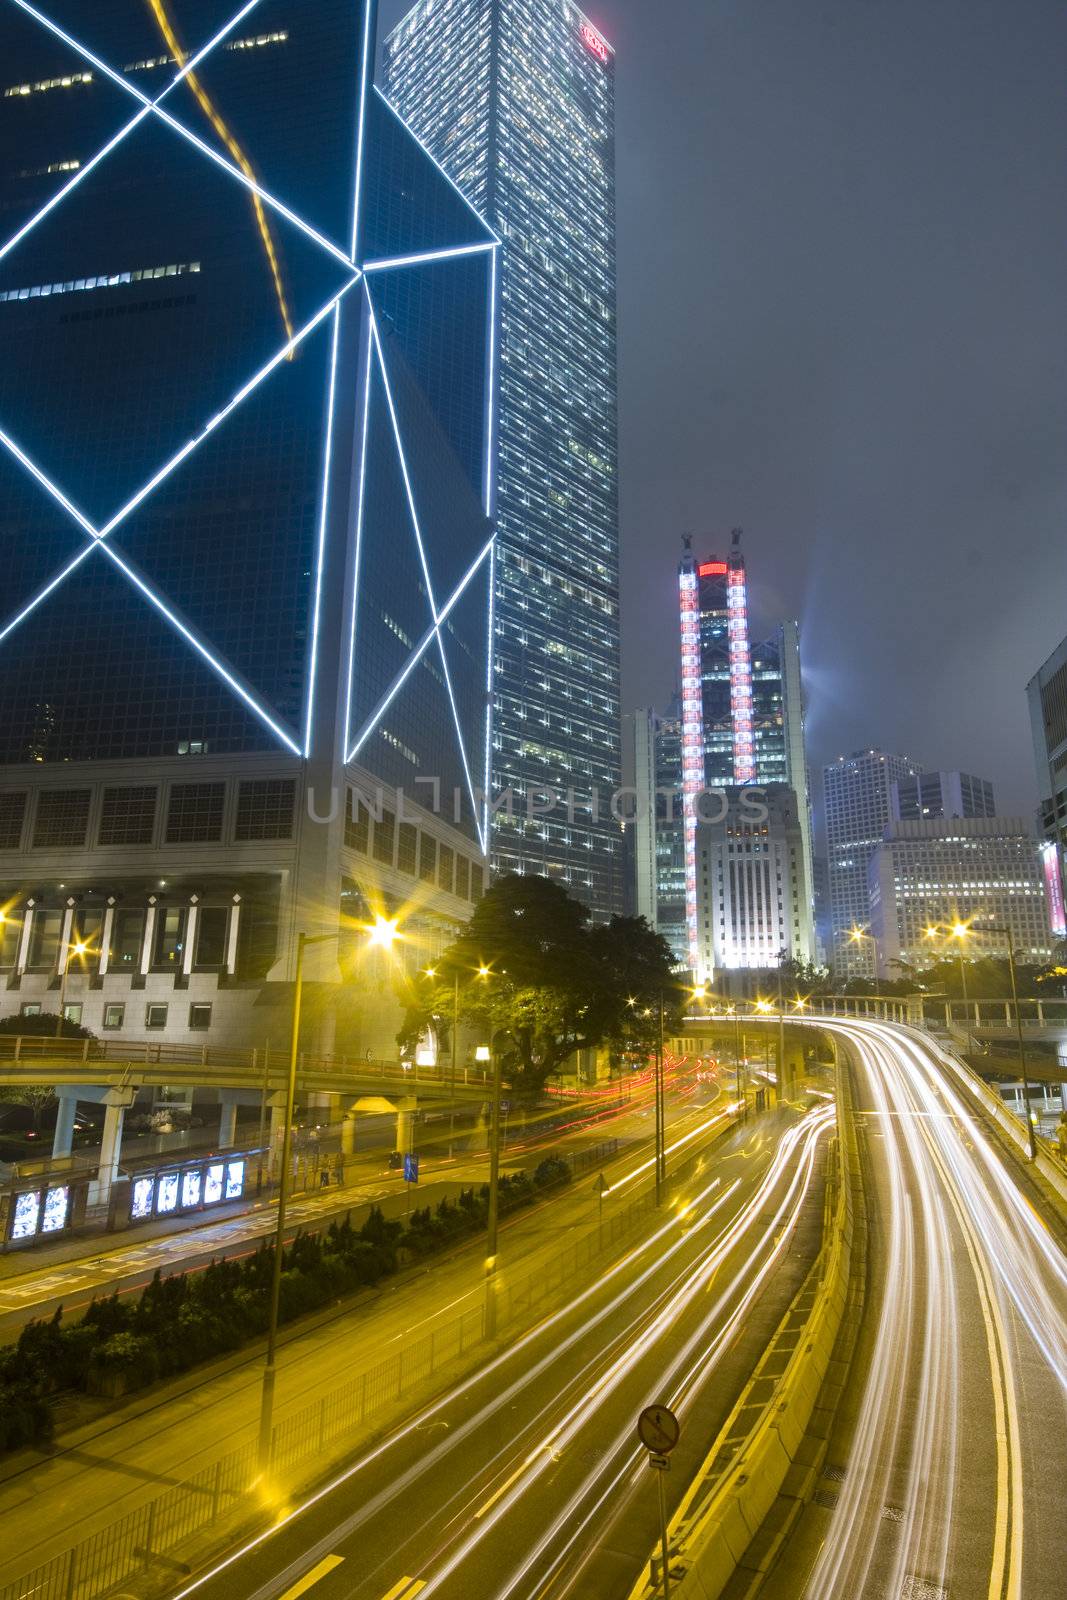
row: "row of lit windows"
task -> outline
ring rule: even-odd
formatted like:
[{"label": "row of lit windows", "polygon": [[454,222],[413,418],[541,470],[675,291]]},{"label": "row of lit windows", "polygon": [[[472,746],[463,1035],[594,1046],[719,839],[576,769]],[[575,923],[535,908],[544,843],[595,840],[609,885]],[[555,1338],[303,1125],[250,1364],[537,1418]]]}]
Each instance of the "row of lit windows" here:
[{"label": "row of lit windows", "polygon": [[0,291],[0,302],[22,301],[147,281],[198,273],[202,270],[199,262],[193,262],[123,271],[118,273],[94,276],[16,289]]},{"label": "row of lit windows", "polygon": [[4,90],[4,98],[21,97],[33,94],[92,82],[93,76],[92,72],[83,72],[9,87]]},{"label": "row of lit windows", "polygon": [[[288,31],[282,30],[238,39],[227,42],[223,47],[227,52],[238,52],[288,41]],[[123,69],[125,73],[153,70],[163,66],[176,65],[175,57],[169,53],[125,64]]]},{"label": "row of lit windows", "polygon": [[[293,779],[251,779],[238,784],[233,836],[236,842],[284,840],[292,836],[295,806],[295,787]],[[172,784],[168,790],[164,844],[222,842],[226,792],[223,782]],[[159,791],[155,784],[104,787],[95,842],[101,846],[153,844]],[[33,821],[32,849],[84,848],[90,821],[92,794],[91,788],[39,790]],[[0,792],[0,849],[17,850],[21,845],[28,805],[27,791]]]},{"label": "row of lit windows", "polygon": [[75,159],[50,162],[46,165],[23,169],[18,174],[19,178],[32,178],[79,170],[81,163]]}]

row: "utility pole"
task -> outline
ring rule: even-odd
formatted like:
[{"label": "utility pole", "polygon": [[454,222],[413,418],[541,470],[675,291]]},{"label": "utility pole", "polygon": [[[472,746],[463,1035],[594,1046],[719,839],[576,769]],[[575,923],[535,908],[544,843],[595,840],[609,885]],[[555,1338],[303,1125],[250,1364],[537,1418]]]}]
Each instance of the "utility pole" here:
[{"label": "utility pole", "polygon": [[454,973],[453,1008],[450,1061],[450,1098],[449,1121],[449,1159],[453,1159],[454,1151],[455,1117],[455,1095],[456,1091],[459,993],[459,974],[457,969]]},{"label": "utility pole", "polygon": [[656,1180],[655,1189],[657,1206],[661,1204],[666,1175],[665,1148],[665,1092],[664,1069],[664,997],[662,987],[659,992],[658,1013],[658,1037],[655,1076],[655,1166]]},{"label": "utility pole", "polygon": [[499,1051],[491,1048],[492,1062],[492,1088],[490,1134],[490,1162],[487,1239],[485,1328],[486,1339],[495,1337],[497,1317],[495,1282],[498,1245],[498,1216],[500,1137],[501,1066]]}]

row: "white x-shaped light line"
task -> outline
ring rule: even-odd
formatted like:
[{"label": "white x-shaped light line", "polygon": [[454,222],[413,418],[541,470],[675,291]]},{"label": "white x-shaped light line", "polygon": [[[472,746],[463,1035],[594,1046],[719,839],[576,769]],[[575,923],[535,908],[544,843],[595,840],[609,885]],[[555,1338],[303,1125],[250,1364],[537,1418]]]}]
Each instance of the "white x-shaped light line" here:
[{"label": "white x-shaped light line", "polygon": [[[341,300],[363,274],[355,264],[369,58],[369,6],[364,27],[351,253],[345,252],[162,107],[162,102],[261,2],[249,0],[182,67],[154,101],[27,0],[11,1],[138,102],[139,111],[81,167],[0,249],[2,260],[150,115],[154,115],[352,272],[348,282],[249,379],[195,437],[189,440],[99,529],[2,428],[0,442],[85,532],[90,542],[0,630],[0,643],[97,548],[103,552],[188,643],[295,755],[309,753],[332,437]],[[301,746],[272,716],[256,695],[210,651],[202,639],[107,542],[108,536],[179,466],[332,311],[334,318],[312,631],[304,741]],[[484,560],[489,559],[492,590],[495,539],[489,539],[443,608],[437,607],[399,425],[371,299],[367,294],[369,322],[395,438],[400,466],[433,619],[424,638],[344,759],[352,760],[435,637],[438,644],[462,762],[476,818],[478,806],[441,628]],[[371,274],[491,251],[491,318],[495,328],[498,238],[457,188],[467,207],[491,236],[489,241],[365,262],[362,271]],[[486,509],[492,505],[493,440],[490,426],[486,464]],[[361,473],[357,519],[357,574],[363,515],[364,461]],[[350,712],[356,617],[354,600],[348,693]],[[486,792],[489,784],[490,707],[486,708]],[[365,442],[369,414],[370,366],[368,361],[363,425]],[[495,381],[495,339],[490,337],[490,402]],[[488,688],[492,679],[492,597],[490,592]],[[421,141],[416,141],[454,189],[455,184]],[[374,91],[414,138],[413,132],[378,90]],[[477,822],[483,849],[488,842],[484,821]]]}]

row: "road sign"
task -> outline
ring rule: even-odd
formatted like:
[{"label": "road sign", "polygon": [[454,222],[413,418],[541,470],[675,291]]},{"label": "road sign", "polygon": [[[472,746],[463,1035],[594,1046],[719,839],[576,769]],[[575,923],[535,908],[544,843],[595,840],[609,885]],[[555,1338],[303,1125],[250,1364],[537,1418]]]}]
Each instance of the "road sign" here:
[{"label": "road sign", "polygon": [[656,1404],[645,1409],[639,1417],[637,1429],[641,1443],[654,1455],[666,1455],[676,1447],[680,1436],[680,1425],[674,1413],[664,1405]]},{"label": "road sign", "polygon": [[650,1467],[659,1471],[666,1471],[670,1470],[670,1460],[668,1455],[655,1453],[650,1452],[648,1459]]},{"label": "road sign", "polygon": [[419,1158],[417,1154],[408,1153],[404,1155],[403,1167],[404,1181],[410,1184],[418,1183],[419,1177]]},{"label": "road sign", "polygon": [[593,1187],[595,1193],[601,1196],[609,1192],[609,1185],[603,1173],[601,1173],[595,1181]]}]

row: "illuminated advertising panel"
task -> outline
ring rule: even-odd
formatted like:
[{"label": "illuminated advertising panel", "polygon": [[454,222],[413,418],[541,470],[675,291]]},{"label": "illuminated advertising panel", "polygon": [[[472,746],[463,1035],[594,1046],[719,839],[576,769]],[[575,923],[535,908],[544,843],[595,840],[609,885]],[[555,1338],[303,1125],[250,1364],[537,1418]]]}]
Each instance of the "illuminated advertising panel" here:
[{"label": "illuminated advertising panel", "polygon": [[12,1239],[21,1239],[33,1236],[37,1231],[41,1197],[39,1191],[19,1194],[15,1200],[11,1235]]},{"label": "illuminated advertising panel", "polygon": [[587,48],[605,64],[609,62],[611,53],[608,44],[592,25],[587,22],[583,22],[580,27],[580,35]]},{"label": "illuminated advertising panel", "polygon": [[243,1159],[228,1162],[226,1167],[225,1190],[225,1198],[229,1200],[239,1198],[243,1191],[245,1163]]},{"label": "illuminated advertising panel", "polygon": [[204,1204],[213,1204],[221,1200],[223,1192],[223,1185],[224,1167],[223,1163],[216,1163],[207,1168],[204,1175]]},{"label": "illuminated advertising panel", "polygon": [[42,1233],[50,1233],[61,1231],[66,1225],[69,1207],[69,1187],[64,1185],[51,1187],[46,1190],[41,1226]]},{"label": "illuminated advertising panel", "polygon": [[181,1197],[181,1204],[183,1208],[199,1205],[201,1192],[201,1172],[197,1169],[189,1169],[182,1174]]},{"label": "illuminated advertising panel", "polygon": [[1041,854],[1048,909],[1050,930],[1054,938],[1067,938],[1067,914],[1058,848],[1055,842],[1049,841],[1042,845]]},{"label": "illuminated advertising panel", "polygon": [[131,1194],[131,1219],[136,1220],[143,1220],[152,1216],[154,1189],[154,1179],[150,1177],[140,1177],[133,1182]]},{"label": "illuminated advertising panel", "polygon": [[156,1202],[156,1208],[157,1214],[164,1215],[172,1213],[178,1208],[179,1182],[177,1171],[160,1175],[157,1181]]}]

